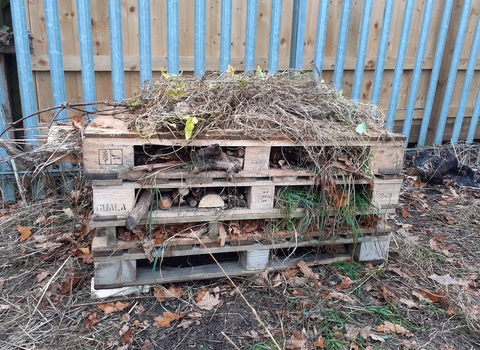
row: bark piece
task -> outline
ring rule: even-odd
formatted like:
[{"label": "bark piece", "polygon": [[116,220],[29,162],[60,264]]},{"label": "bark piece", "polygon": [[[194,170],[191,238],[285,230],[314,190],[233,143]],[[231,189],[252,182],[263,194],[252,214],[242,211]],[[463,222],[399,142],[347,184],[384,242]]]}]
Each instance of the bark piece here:
[{"label": "bark piece", "polygon": [[219,145],[220,144],[213,144],[197,152],[193,150],[191,152],[191,158],[195,166],[193,172],[198,173],[208,170],[226,170],[229,177],[233,177],[235,172],[236,173],[242,170],[243,159],[230,156],[224,153]]},{"label": "bark piece", "polygon": [[147,213],[149,209],[151,202],[151,192],[147,190],[142,190],[137,203],[126,220],[126,225],[127,229],[132,230],[137,226],[139,222]]}]

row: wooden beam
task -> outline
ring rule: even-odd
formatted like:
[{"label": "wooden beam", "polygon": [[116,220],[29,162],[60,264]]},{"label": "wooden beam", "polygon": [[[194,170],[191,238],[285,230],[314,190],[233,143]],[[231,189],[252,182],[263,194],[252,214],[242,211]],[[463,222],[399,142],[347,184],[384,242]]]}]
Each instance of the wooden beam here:
[{"label": "wooden beam", "polygon": [[[50,71],[50,64],[48,55],[44,54],[31,56],[32,67],[33,71]],[[80,56],[63,55],[64,70],[77,72],[81,71]],[[111,71],[111,63],[110,56],[94,56],[94,62],[95,72],[103,71],[107,72]],[[140,60],[139,56],[124,56],[124,70],[138,72],[140,68]],[[194,67],[194,57],[188,57],[184,56],[180,58],[180,67],[182,71],[193,71]],[[167,64],[167,57],[152,57],[153,72],[160,72],[161,68],[165,68]],[[206,68],[210,71],[219,71],[219,59],[216,57],[210,57],[206,59]],[[323,71],[334,71],[335,57],[325,57]],[[364,69],[367,71],[374,71],[376,67],[376,57],[367,57]],[[356,57],[347,57],[345,61],[344,70],[355,70]],[[268,67],[268,58],[264,57],[256,57],[256,63],[265,71]],[[231,60],[231,65],[235,67],[240,72],[243,68],[243,58],[233,58]],[[395,57],[388,57],[385,62],[385,70],[394,70],[396,59]],[[405,61],[404,70],[413,70],[415,57],[406,57]],[[433,61],[433,57],[426,57],[423,66],[424,71],[432,69]],[[279,70],[284,70],[288,69],[288,59],[279,59]],[[460,70],[466,70],[468,62],[468,58],[462,58],[458,68]],[[313,58],[306,58],[306,67],[309,68],[313,65]],[[478,60],[475,67],[476,70],[480,70],[480,60]]]}]

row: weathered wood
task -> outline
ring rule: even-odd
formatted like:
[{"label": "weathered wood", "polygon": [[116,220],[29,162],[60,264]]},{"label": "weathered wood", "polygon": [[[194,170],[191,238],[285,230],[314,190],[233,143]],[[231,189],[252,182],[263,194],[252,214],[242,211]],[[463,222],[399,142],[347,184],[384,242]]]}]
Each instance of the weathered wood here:
[{"label": "weathered wood", "polygon": [[[140,220],[144,218],[148,212],[151,202],[151,198],[152,196],[150,190],[142,190],[139,197],[138,201],[135,206],[126,219],[125,225],[127,229],[132,230],[139,224]],[[171,201],[170,204],[171,206]]]},{"label": "weathered wood", "polygon": [[219,144],[214,144],[198,151],[192,150],[191,153],[191,158],[194,163],[194,173],[197,173],[209,170],[226,170],[229,177],[233,177],[235,173],[238,173],[242,168],[243,159],[238,158],[225,154],[222,150]]},{"label": "weathered wood", "polygon": [[225,204],[222,198],[217,194],[207,194],[206,196],[202,197],[199,203],[198,204],[198,208],[223,208]]}]

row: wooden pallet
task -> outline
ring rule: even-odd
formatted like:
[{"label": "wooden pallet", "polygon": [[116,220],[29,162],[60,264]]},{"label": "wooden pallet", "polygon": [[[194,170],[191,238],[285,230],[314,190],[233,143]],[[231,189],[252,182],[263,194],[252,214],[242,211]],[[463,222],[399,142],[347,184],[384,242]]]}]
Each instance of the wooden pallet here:
[{"label": "wooden pallet", "polygon": [[[248,245],[231,245],[227,243],[222,247],[207,247],[199,244],[189,249],[178,249],[174,246],[157,250],[159,258],[157,268],[153,270],[153,264],[149,264],[145,267],[140,267],[140,261],[145,262],[146,257],[145,253],[132,246],[132,242],[117,242],[113,247],[108,241],[108,237],[96,237],[92,246],[94,258],[94,279],[95,289],[103,289],[145,285],[224,277],[226,273],[230,276],[245,276],[260,273],[265,270],[284,269],[295,265],[298,261],[302,260],[308,263],[324,264],[339,261],[349,260],[382,262],[387,258],[390,234],[385,231],[382,235],[374,236],[366,234],[357,238],[338,238],[334,240],[323,240],[319,237],[311,236],[306,240],[301,241],[287,239],[282,242],[265,244],[258,242]],[[185,261],[195,256],[219,257],[228,253],[233,254],[231,260],[220,262],[221,268],[215,263],[192,265],[185,267],[172,267],[164,266],[160,262],[170,257],[183,257]],[[321,247],[333,245],[343,247],[346,252],[333,254],[316,253],[303,254],[299,256],[292,255],[287,259],[277,259],[275,253],[280,250],[307,247]]]},{"label": "wooden pallet", "polygon": [[[275,206],[275,192],[279,187],[300,186],[308,186],[313,185],[313,180],[299,180],[293,181],[289,179],[284,181],[256,180],[239,184],[217,179],[208,183],[189,183],[182,181],[172,181],[168,184],[144,185],[134,182],[98,180],[92,182],[93,192],[93,222],[104,221],[124,220],[135,207],[137,191],[142,188],[154,188],[160,192],[175,189],[208,187],[209,188],[223,189],[228,187],[245,188],[247,208],[235,208],[227,210],[215,210],[201,209],[184,206],[165,211],[155,211],[151,217],[157,223],[170,219],[177,223],[178,217],[189,216],[196,220],[202,215],[207,216],[206,220],[210,221],[219,216],[226,217],[231,220],[233,215],[239,220],[243,218],[273,218],[278,217],[278,211],[272,211]],[[401,188],[404,178],[396,176],[388,179],[375,179],[370,202],[377,208],[377,212],[382,214],[393,211],[398,201]],[[367,185],[367,181],[357,180],[346,186]],[[339,181],[339,186],[343,186],[343,182]],[[124,225],[118,221],[117,225]]]},{"label": "wooden pallet", "polygon": [[[187,147],[205,147],[214,144],[218,144],[222,147],[244,147],[243,164],[242,170],[234,178],[250,177],[283,176],[287,175],[275,175],[275,169],[271,168],[269,162],[272,150],[276,147],[298,147],[299,145],[284,139],[280,139],[265,141],[249,139],[243,136],[210,134],[197,137],[187,143],[182,137],[176,138],[171,135],[155,135],[143,138],[134,131],[129,130],[126,124],[121,119],[108,116],[98,116],[95,121],[84,131],[83,151],[85,174],[88,179],[117,179],[136,180],[143,175],[143,171],[138,172],[136,165],[136,149],[141,151],[144,146],[159,146],[183,148]],[[404,145],[404,136],[398,135],[394,138],[388,137],[384,134],[372,133],[372,135],[361,140],[348,138],[337,138],[330,142],[309,142],[304,144],[319,147],[356,147],[368,152],[371,164],[370,168],[375,175],[399,175],[403,167]],[[169,179],[189,176],[185,169],[175,174],[164,175]],[[210,178],[215,176],[226,177],[226,171],[221,171],[215,174],[211,174]]]}]

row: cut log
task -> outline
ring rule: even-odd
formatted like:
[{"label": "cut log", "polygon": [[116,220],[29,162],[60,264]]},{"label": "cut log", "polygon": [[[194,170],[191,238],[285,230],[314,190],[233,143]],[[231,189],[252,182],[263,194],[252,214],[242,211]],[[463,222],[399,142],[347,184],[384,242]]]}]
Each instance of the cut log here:
[{"label": "cut log", "polygon": [[191,152],[191,158],[195,166],[193,170],[194,173],[199,173],[203,171],[210,170],[226,170],[229,177],[233,177],[234,173],[238,173],[242,169],[243,159],[230,156],[224,153],[221,148],[218,144],[213,144],[197,152],[193,150]]},{"label": "cut log", "polygon": [[166,195],[164,194],[158,203],[159,208],[163,210],[167,210],[171,208],[173,201],[171,196],[170,195]]},{"label": "cut log", "polygon": [[194,207],[196,207],[198,204],[198,202],[196,198],[192,196],[187,196],[186,199],[185,199],[189,206]]},{"label": "cut log", "polygon": [[151,202],[151,192],[147,190],[142,190],[139,197],[138,201],[135,206],[126,220],[126,225],[127,229],[132,230],[136,227],[141,219],[147,215]]},{"label": "cut log", "polygon": [[216,194],[208,194],[202,198],[198,204],[199,209],[200,208],[219,208],[223,207],[225,203],[224,202],[220,196]]}]

